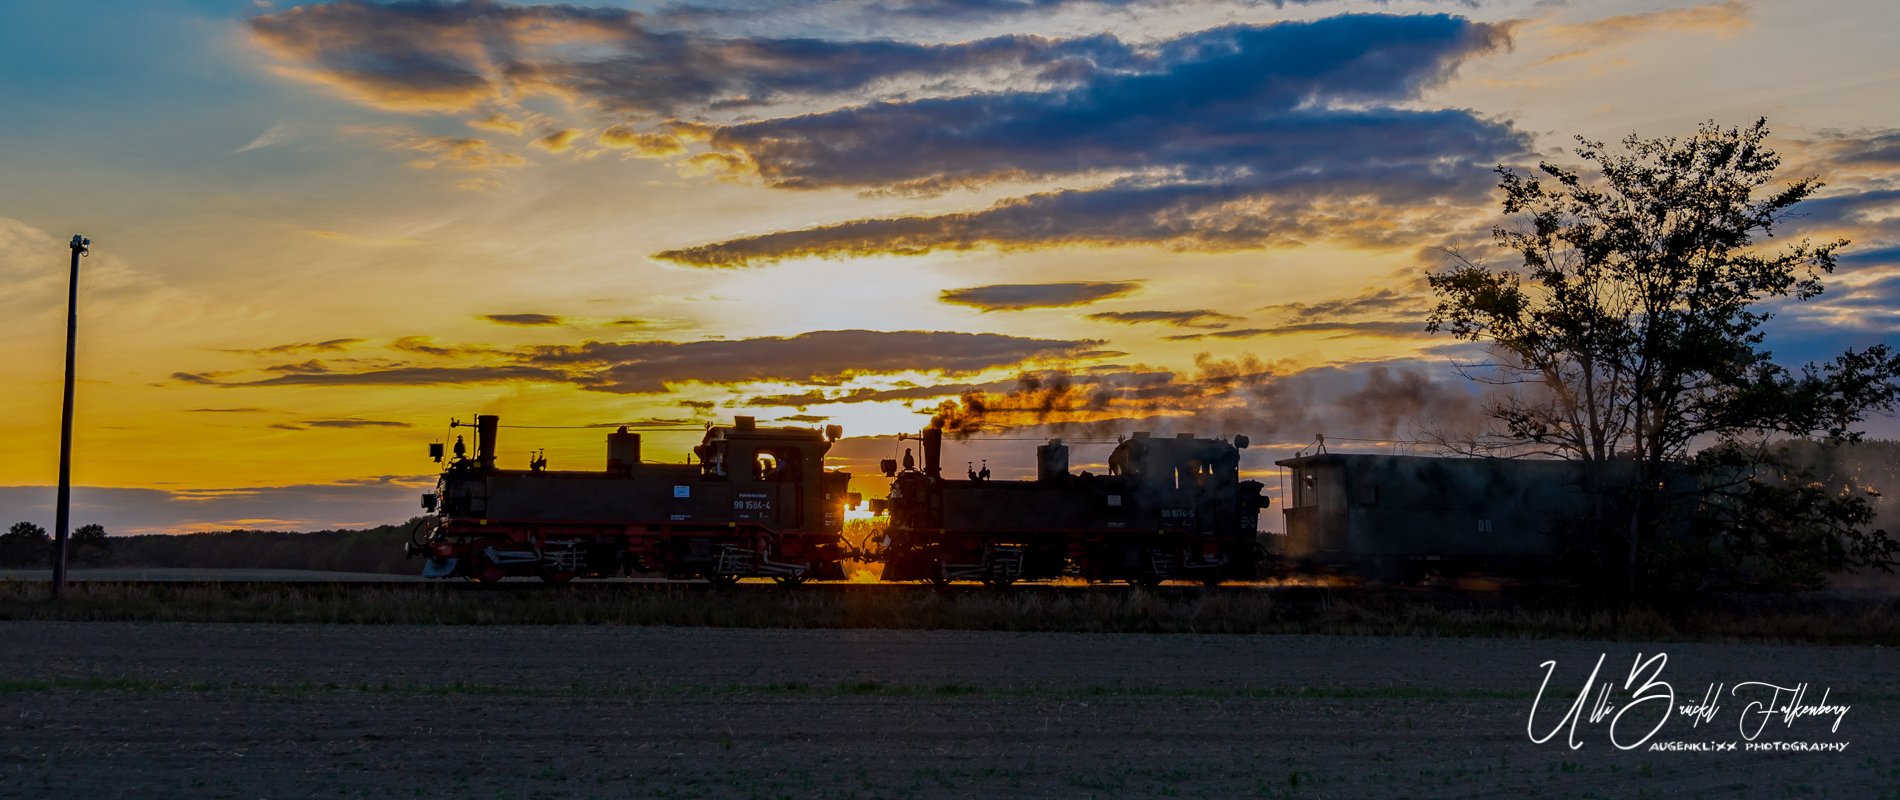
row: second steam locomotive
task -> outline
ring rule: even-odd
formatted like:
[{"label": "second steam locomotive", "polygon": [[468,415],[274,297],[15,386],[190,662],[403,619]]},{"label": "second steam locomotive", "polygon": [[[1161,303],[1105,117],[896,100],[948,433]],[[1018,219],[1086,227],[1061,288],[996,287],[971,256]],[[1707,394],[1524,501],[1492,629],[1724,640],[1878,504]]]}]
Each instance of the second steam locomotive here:
[{"label": "second steam locomotive", "polygon": [[981,581],[994,585],[1065,577],[1153,585],[1173,578],[1208,583],[1252,578],[1265,553],[1256,543],[1257,515],[1268,504],[1259,482],[1238,480],[1238,450],[1248,442],[1193,437],[1155,438],[1139,433],[1116,444],[1105,475],[1071,474],[1067,446],[1057,439],[1038,447],[1035,480],[946,479],[941,470],[942,432],[932,428],[917,436],[924,454],[921,470],[907,452],[904,467],[886,459],[882,471],[892,480],[887,501],[872,501],[890,515],[885,531],[854,544],[843,537],[845,509],[858,503],[847,472],[824,469],[823,458],[842,431],[757,426],[750,417],[736,417],[733,426],[710,426],[687,464],[642,462],[639,435],[622,429],[609,435],[605,471],[548,471],[540,460],[527,470],[501,469],[495,463],[498,417],[477,417],[473,458],[459,439],[434,492],[423,497],[428,532],[410,551],[427,557],[423,575],[486,582],[510,576],[536,576],[551,582],[626,574],[656,574],[729,583],[748,577],[768,577],[786,584],[845,578],[843,561],[883,563],[882,581]]},{"label": "second steam locomotive", "polygon": [[899,471],[887,460],[883,472],[894,479],[889,492],[890,526],[874,555],[885,564],[883,580],[978,580],[995,585],[1072,576],[1093,581],[1118,580],[1149,586],[1176,578],[1210,583],[1253,578],[1263,554],[1255,541],[1259,511],[1268,504],[1259,482],[1238,480],[1238,448],[1248,444],[1244,436],[1230,442],[1182,434],[1172,439],[1151,438],[1143,432],[1120,442],[1109,458],[1107,475],[1070,474],[1068,446],[1056,439],[1037,447],[1037,477],[1030,481],[993,481],[976,474],[968,480],[946,480],[941,474],[941,430],[931,429],[919,436],[924,455],[924,468]]}]

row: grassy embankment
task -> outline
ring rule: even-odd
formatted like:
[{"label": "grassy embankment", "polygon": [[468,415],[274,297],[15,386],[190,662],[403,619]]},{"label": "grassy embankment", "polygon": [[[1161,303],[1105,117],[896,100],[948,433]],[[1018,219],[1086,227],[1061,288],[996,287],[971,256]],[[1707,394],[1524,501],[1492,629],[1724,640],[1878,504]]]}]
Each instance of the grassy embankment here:
[{"label": "grassy embankment", "polygon": [[1153,591],[1116,587],[1020,587],[1014,590],[960,589],[945,593],[908,585],[823,585],[789,589],[751,582],[723,592],[696,585],[573,585],[508,584],[486,592],[464,584],[129,583],[87,582],[72,584],[63,601],[48,601],[45,582],[0,581],[0,620],[238,622],[377,624],[581,624],[788,628],[854,628],[1136,633],[1311,634],[1733,642],[1841,645],[1900,645],[1900,598],[1831,595],[1698,597],[1669,606],[1612,612],[1563,601],[1538,600],[1502,593],[1384,592],[1369,590],[1164,587]]}]

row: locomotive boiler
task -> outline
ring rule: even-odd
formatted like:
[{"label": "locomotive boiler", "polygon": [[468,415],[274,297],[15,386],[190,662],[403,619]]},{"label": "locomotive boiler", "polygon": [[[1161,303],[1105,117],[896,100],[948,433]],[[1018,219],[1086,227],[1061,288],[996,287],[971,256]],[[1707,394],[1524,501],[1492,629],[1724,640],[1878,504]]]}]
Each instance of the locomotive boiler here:
[{"label": "locomotive boiler", "polygon": [[[606,466],[603,471],[549,471],[544,459],[535,459],[528,470],[502,469],[495,464],[499,417],[477,417],[473,458],[459,439],[434,492],[423,496],[424,509],[434,512],[426,539],[411,546],[411,554],[427,555],[424,577],[460,576],[479,583],[511,576],[536,576],[550,582],[627,573],[651,573],[729,583],[745,577],[769,577],[783,583],[842,578],[844,506],[850,474],[823,469],[823,458],[842,430],[757,426],[751,417],[736,417],[733,426],[708,428],[688,464],[664,464],[641,460],[641,436],[623,427],[607,436]],[[440,460],[442,444],[435,444],[431,452]]]},{"label": "locomotive boiler", "polygon": [[1107,475],[1069,472],[1069,447],[1058,438],[1038,447],[1035,480],[1001,481],[972,473],[967,480],[949,480],[941,471],[942,432],[933,428],[916,437],[924,454],[922,469],[908,451],[901,471],[893,458],[882,463],[884,473],[893,479],[888,498],[890,522],[885,536],[867,556],[884,562],[883,581],[981,581],[994,585],[1069,577],[1095,581],[1121,581],[1150,586],[1169,580],[1193,580],[1213,585],[1222,581],[1252,579],[1265,554],[1256,542],[1258,514],[1268,503],[1259,482],[1238,479],[1239,448],[1247,447],[1246,436],[1237,436],[1233,442],[1181,434],[1174,438],[1154,438],[1143,432],[1119,442],[1109,459]]}]

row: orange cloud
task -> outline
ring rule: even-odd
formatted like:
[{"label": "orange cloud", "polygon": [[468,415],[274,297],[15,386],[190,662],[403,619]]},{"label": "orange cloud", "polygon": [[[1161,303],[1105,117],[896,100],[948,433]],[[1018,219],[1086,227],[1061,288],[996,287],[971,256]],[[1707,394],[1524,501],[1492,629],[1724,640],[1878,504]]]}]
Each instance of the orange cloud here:
[{"label": "orange cloud", "polygon": [[500,112],[495,112],[479,119],[469,120],[465,123],[474,128],[514,134],[519,135],[525,127],[524,123],[516,120]]},{"label": "orange cloud", "polygon": [[605,129],[598,138],[600,144],[610,148],[631,150],[633,155],[644,157],[664,157],[686,153],[679,136],[656,133],[646,133],[638,131],[625,124],[618,124]]},{"label": "orange cloud", "polygon": [[573,142],[581,135],[577,129],[562,129],[546,135],[533,142],[533,146],[555,153],[563,152],[571,148]]},{"label": "orange cloud", "polygon": [[450,112],[466,110],[501,96],[500,89],[481,75],[444,75],[427,85],[419,85],[413,80],[396,79],[374,74],[352,75],[287,66],[277,66],[272,71],[284,76],[323,86],[364,104],[391,111],[416,112]]},{"label": "orange cloud", "polygon": [[687,176],[709,175],[721,178],[728,178],[755,173],[757,169],[751,160],[743,154],[739,153],[705,152],[679,162],[680,173]]},{"label": "orange cloud", "polygon": [[1753,22],[1745,17],[1751,6],[1739,0],[1731,0],[1722,4],[1673,9],[1634,15],[1617,15],[1579,24],[1552,24],[1542,29],[1542,35],[1556,43],[1573,49],[1551,56],[1538,63],[1549,63],[1581,57],[1603,47],[1627,41],[1652,32],[1666,31],[1711,33],[1719,38],[1728,38],[1753,27]]},{"label": "orange cloud", "polygon": [[498,151],[482,139],[444,137],[406,139],[400,146],[430,154],[429,157],[410,162],[412,166],[423,168],[445,167],[457,169],[481,170],[508,167],[519,167],[527,164],[526,159],[518,155]]}]

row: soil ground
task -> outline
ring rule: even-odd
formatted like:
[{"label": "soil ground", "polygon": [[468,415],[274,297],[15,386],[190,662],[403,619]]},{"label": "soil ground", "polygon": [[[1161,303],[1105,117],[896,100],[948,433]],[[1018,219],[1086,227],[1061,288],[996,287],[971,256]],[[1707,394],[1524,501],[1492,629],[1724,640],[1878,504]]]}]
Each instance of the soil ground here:
[{"label": "soil ground", "polygon": [[[526,627],[0,622],[0,797],[769,797],[773,798],[1132,797],[1900,797],[1900,656],[1892,649],[1423,638],[1023,633],[954,631],[704,629],[606,626]],[[1582,749],[1529,742],[1525,724],[1548,659],[1559,662],[1552,691],[1536,717],[1540,735],[1555,726],[1600,654],[1608,654],[1600,680],[1622,683],[1636,654],[1663,652],[1679,704],[1698,702],[1709,682],[1811,683],[1806,703],[1852,704],[1836,733],[1831,720],[1769,721],[1757,741],[1848,742],[1842,753],[1618,751],[1602,724],[1577,726]],[[1735,729],[1744,699],[1725,699],[1715,722],[1694,728],[1675,716],[1654,741],[1744,741]]]}]

